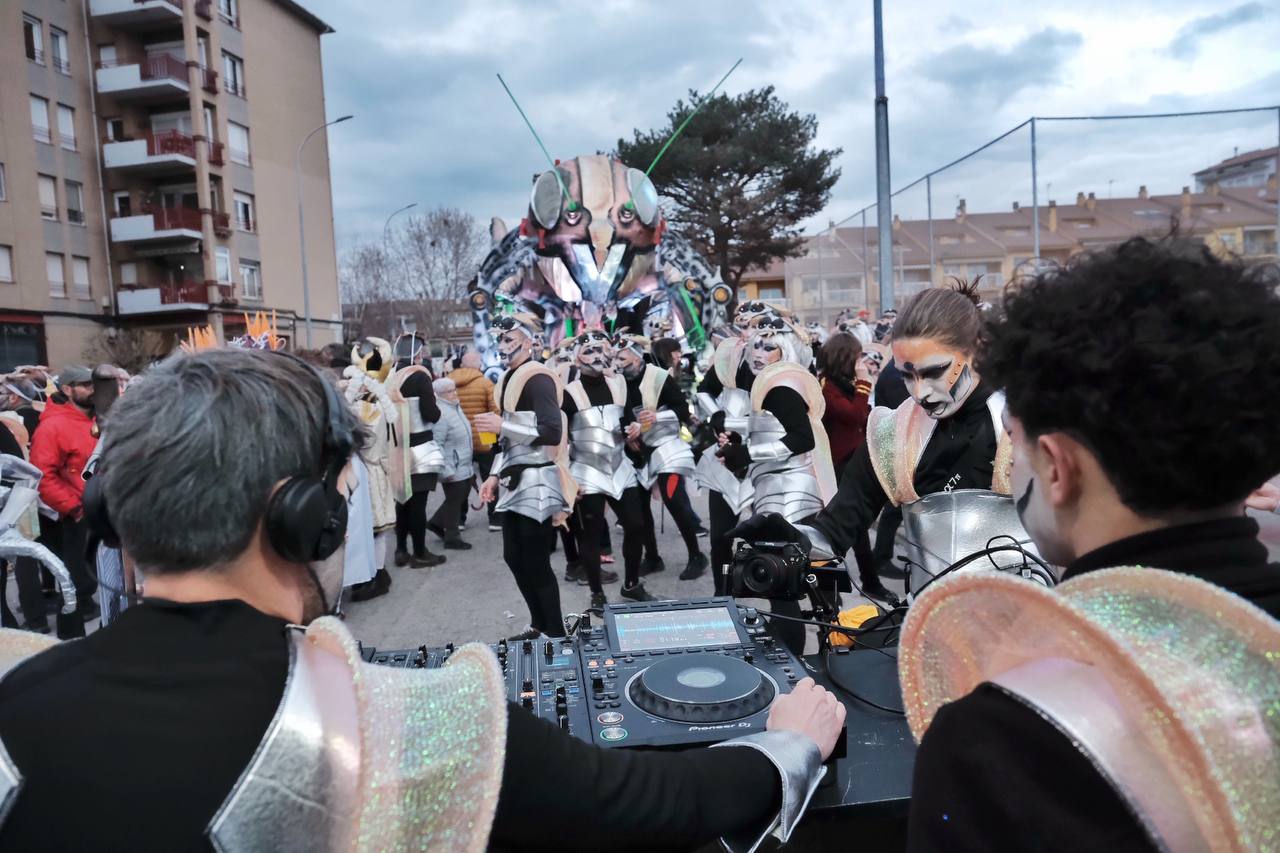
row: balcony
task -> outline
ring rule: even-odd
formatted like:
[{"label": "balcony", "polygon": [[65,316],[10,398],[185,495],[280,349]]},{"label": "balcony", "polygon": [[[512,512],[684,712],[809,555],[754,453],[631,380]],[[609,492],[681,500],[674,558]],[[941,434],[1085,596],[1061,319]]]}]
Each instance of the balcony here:
[{"label": "balcony", "polygon": [[140,139],[107,142],[103,146],[104,166],[109,169],[118,169],[124,172],[142,175],[157,175],[194,170],[196,166],[195,140],[191,137],[174,130],[158,132],[148,132]]},{"label": "balcony", "polygon": [[224,144],[214,141],[209,141],[208,158],[209,165],[220,166],[224,165]]},{"label": "balcony", "polygon": [[99,63],[96,73],[97,90],[100,95],[109,95],[117,99],[143,102],[186,98],[189,92],[187,67],[183,61],[169,54],[158,54],[142,58],[122,58],[112,61]]},{"label": "balcony", "polygon": [[193,311],[207,311],[210,306],[234,301],[233,285],[193,279],[184,279],[150,286],[141,285],[119,290],[117,297],[119,315],[133,315],[155,313]]},{"label": "balcony", "polygon": [[194,6],[194,10],[197,16],[207,21],[212,21],[212,0],[195,0]]},{"label": "balcony", "polygon": [[202,88],[207,92],[211,94],[216,94],[218,90],[217,82],[218,78],[217,72],[211,69],[201,67],[199,70]]},{"label": "balcony", "polygon": [[110,225],[112,243],[143,243],[182,240],[202,240],[202,214],[199,209],[182,207],[174,208],[159,207],[148,213],[112,218]]},{"label": "balcony", "polygon": [[184,0],[90,0],[90,13],[96,21],[117,29],[152,29],[165,26],[180,25],[182,21]]},{"label": "balcony", "polygon": [[232,234],[229,214],[212,211],[209,211],[213,218],[213,226],[215,234],[220,237],[227,238]]}]

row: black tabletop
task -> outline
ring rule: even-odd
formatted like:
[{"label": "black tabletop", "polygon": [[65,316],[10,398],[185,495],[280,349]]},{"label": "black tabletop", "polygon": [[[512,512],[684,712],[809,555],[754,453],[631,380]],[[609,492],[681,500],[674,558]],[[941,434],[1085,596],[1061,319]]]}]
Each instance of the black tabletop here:
[{"label": "black tabletop", "polygon": [[[908,810],[916,745],[904,717],[860,701],[838,687],[836,683],[885,708],[902,709],[903,705],[897,672],[896,648],[883,653],[873,650],[857,650],[834,654],[805,656],[804,662],[814,680],[836,693],[846,708],[845,756],[834,760],[834,772],[830,769],[810,804],[811,811],[839,810],[869,817],[904,817]],[[835,678],[827,670],[828,659]]]}]

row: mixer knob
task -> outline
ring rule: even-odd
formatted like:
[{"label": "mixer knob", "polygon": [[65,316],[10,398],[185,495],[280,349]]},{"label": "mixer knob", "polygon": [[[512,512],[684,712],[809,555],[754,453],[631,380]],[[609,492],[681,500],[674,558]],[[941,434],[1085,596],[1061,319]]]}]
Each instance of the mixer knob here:
[{"label": "mixer knob", "polygon": [[602,676],[598,675],[592,675],[591,680],[591,688],[594,693],[599,693],[604,691],[604,682]]},{"label": "mixer knob", "polygon": [[746,650],[744,654],[743,658],[746,663],[752,663],[754,658],[753,654],[750,650]]},{"label": "mixer knob", "polygon": [[497,643],[497,654],[501,657],[506,655],[508,648],[506,640],[502,640]]},{"label": "mixer knob", "polygon": [[533,690],[533,683],[531,678],[527,677],[523,679],[522,686],[522,692],[528,692]]},{"label": "mixer knob", "polygon": [[552,641],[549,640],[545,642],[543,650],[547,660],[551,660],[554,656],[554,645]]},{"label": "mixer knob", "polygon": [[560,728],[567,731],[569,728],[569,719],[567,715],[563,713],[558,715],[558,723]]},{"label": "mixer knob", "polygon": [[533,647],[531,640],[523,640],[521,647],[524,654],[531,654]]}]

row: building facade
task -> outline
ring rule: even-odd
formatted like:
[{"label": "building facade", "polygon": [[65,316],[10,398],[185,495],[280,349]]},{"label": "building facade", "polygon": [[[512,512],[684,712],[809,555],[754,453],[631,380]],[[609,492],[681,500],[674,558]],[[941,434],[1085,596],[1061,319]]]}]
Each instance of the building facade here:
[{"label": "building facade", "polygon": [[[1134,236],[1158,236],[1169,233],[1175,222],[1181,234],[1202,241],[1215,250],[1257,260],[1277,260],[1277,203],[1276,175],[1257,183],[1229,188],[1210,182],[1198,193],[1185,186],[1179,194],[1152,194],[1142,185],[1134,197],[1099,199],[1092,193],[1078,193],[1073,203],[1061,204],[1052,199],[1039,209],[1039,255],[1042,260],[1061,262],[1078,252],[1115,245]],[[998,301],[1007,282],[1034,268],[1036,218],[1031,209],[1014,202],[1007,212],[971,213],[961,198],[953,217],[931,221],[893,219],[893,286],[897,306],[922,289],[943,284],[951,275],[972,281],[981,276],[979,291],[988,301]],[[865,308],[880,313],[877,229],[869,227],[832,227],[806,241],[804,255],[786,260],[781,280],[765,276],[770,301],[790,309],[799,319],[832,325],[842,311]]]},{"label": "building facade", "polygon": [[321,132],[304,148],[299,179],[294,173],[298,146],[325,120],[320,38],[332,29],[291,0],[15,0],[0,19],[0,201],[0,370],[24,363],[62,364],[82,360],[102,336],[146,328],[173,342],[190,326],[210,324],[220,337],[242,332],[245,312],[275,312],[283,335],[300,344],[305,336],[297,193],[305,205],[307,267],[314,347],[342,338],[326,138]]}]

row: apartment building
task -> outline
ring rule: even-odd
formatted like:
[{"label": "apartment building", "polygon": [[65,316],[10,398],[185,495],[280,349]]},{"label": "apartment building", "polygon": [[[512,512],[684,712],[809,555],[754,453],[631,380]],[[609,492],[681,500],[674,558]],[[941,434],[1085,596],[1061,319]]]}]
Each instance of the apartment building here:
[{"label": "apartment building", "polygon": [[313,347],[342,338],[326,134],[316,134],[303,150],[300,180],[294,174],[298,147],[325,119],[320,37],[333,30],[292,0],[14,0],[0,14],[0,220],[0,369],[36,362],[59,365],[79,359],[108,330],[152,329],[174,342],[189,326],[211,324],[220,337],[242,332],[244,311],[275,311],[283,334],[300,345],[306,335],[296,187],[304,203]]},{"label": "apartment building", "polygon": [[[1152,194],[1142,185],[1133,197],[1098,199],[1094,193],[1078,193],[1073,203],[1061,204],[1052,199],[1039,209],[1039,257],[1049,261],[1064,261],[1077,252],[1115,245],[1135,235],[1157,236],[1167,233],[1175,221],[1183,234],[1202,241],[1216,251],[1262,260],[1277,259],[1277,191],[1275,173],[1258,183],[1228,187],[1210,181],[1197,193],[1185,186],[1179,194]],[[1006,282],[1034,267],[1036,218],[1031,208],[1014,203],[1009,211],[971,213],[961,198],[952,218],[904,221],[895,215],[892,226],[894,292],[897,305],[924,288],[941,284],[951,276],[980,281],[979,292],[991,302],[999,299]],[[745,275],[742,282],[751,284],[747,295],[768,294],[769,301],[791,309],[801,320],[832,324],[843,310],[866,308],[879,313],[878,254],[877,228],[833,227],[807,240],[804,254],[784,262],[781,278],[773,270]]]}]

